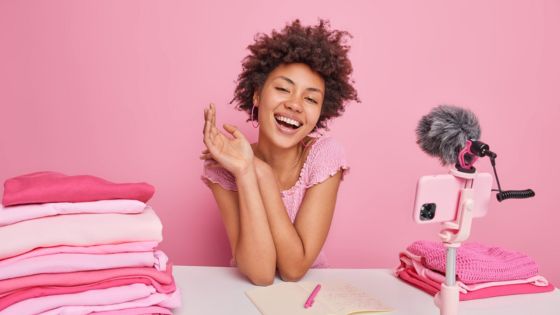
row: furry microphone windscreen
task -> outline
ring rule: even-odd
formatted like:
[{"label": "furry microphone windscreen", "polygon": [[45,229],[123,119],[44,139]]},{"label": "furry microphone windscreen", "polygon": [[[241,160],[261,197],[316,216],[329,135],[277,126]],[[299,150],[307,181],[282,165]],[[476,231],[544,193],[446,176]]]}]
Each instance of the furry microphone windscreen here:
[{"label": "furry microphone windscreen", "polygon": [[458,152],[465,146],[467,140],[478,140],[481,132],[477,117],[474,113],[469,110],[454,106],[446,105],[440,105],[431,110],[430,113],[422,117],[416,129],[417,138],[417,142],[423,151],[430,155],[440,159],[442,165],[455,164],[457,161]]}]

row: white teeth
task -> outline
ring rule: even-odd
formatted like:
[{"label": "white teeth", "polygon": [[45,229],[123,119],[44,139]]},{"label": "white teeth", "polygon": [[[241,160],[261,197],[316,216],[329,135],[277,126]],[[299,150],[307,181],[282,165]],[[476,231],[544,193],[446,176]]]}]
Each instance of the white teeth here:
[{"label": "white teeth", "polygon": [[276,120],[277,119],[291,125],[295,126],[296,128],[300,126],[301,125],[298,121],[282,116],[276,116]]}]

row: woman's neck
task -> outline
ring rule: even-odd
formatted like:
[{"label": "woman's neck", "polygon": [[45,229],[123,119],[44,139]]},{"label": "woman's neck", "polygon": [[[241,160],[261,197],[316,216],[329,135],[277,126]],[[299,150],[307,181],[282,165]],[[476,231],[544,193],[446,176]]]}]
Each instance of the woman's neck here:
[{"label": "woman's neck", "polygon": [[299,145],[288,148],[280,148],[273,145],[266,140],[259,137],[258,142],[254,144],[254,150],[255,156],[270,165],[270,166],[280,182],[285,186],[289,187],[294,184],[298,177],[302,166],[305,153],[303,146]]},{"label": "woman's neck", "polygon": [[298,163],[301,159],[303,152],[303,147],[299,145],[293,147],[287,148],[279,148],[275,146],[271,145],[262,139],[258,139],[260,140],[254,146],[256,156],[264,161],[270,165],[273,169],[277,169],[279,170],[283,169],[292,168],[298,165]]}]

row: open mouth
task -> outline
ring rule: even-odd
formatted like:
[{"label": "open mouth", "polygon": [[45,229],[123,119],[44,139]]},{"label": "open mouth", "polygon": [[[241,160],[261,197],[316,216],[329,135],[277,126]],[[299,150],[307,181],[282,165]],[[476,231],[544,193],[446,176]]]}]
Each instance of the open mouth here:
[{"label": "open mouth", "polygon": [[290,128],[295,130],[302,126],[302,123],[293,119],[280,115],[275,115],[275,119],[278,124],[285,127]]}]

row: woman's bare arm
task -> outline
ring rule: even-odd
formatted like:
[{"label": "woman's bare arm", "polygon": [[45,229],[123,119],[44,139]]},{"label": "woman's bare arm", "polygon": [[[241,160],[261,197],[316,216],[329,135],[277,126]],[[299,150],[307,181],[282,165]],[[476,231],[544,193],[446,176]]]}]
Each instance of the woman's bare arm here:
[{"label": "woman's bare arm", "polygon": [[248,277],[251,282],[258,285],[267,285],[273,282],[276,268],[276,252],[263,202],[259,190],[252,150],[248,142],[238,129],[232,126],[224,125],[224,129],[233,136],[233,139],[228,138],[215,127],[215,109],[213,105],[205,113],[204,142],[208,149],[208,155],[235,176],[238,189],[237,193],[227,191],[216,184],[211,184],[210,186],[219,206],[229,239],[233,254],[240,271]]},{"label": "woman's bare arm", "polygon": [[259,187],[276,250],[276,262],[281,278],[286,281],[296,281],[303,277],[317,257],[326,239],[331,223],[336,202],[336,198],[341,178],[341,171],[325,181],[309,188],[306,192],[294,223],[291,222],[281,198],[279,187],[270,167],[264,162],[256,158],[256,162]]}]

